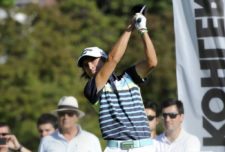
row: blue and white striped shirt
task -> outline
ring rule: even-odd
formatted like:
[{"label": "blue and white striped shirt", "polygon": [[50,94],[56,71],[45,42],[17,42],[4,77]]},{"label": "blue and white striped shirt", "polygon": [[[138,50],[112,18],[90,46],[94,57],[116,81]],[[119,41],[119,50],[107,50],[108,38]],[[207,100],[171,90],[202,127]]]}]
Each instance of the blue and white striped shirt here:
[{"label": "blue and white striped shirt", "polygon": [[137,84],[145,81],[139,77],[134,67],[127,69],[123,74],[112,82],[108,81],[101,91],[97,95],[97,91],[94,78],[90,79],[86,86],[84,91],[85,95],[89,100],[93,104],[99,103],[99,119],[102,135],[105,140],[136,140],[141,139],[150,138],[150,132],[146,115],[144,109],[142,98],[139,86]]}]

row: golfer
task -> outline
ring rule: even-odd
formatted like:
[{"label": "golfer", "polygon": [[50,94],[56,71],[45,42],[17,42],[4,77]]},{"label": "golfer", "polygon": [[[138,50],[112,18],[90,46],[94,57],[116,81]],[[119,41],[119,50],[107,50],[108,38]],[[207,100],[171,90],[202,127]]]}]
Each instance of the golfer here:
[{"label": "golfer", "polygon": [[[99,120],[102,136],[107,142],[107,146],[104,152],[126,152],[131,150],[133,152],[150,152],[154,151],[153,141],[150,137],[150,131],[148,125],[148,121],[145,113],[140,89],[138,85],[145,82],[146,78],[153,68],[155,68],[157,64],[157,59],[154,47],[149,37],[146,25],[146,18],[140,13],[136,13],[131,22],[122,35],[112,48],[108,55],[101,49],[97,47],[93,47],[85,48],[78,60],[78,66],[83,69],[83,76],[88,79],[88,81],[84,89],[84,94],[89,101],[98,109],[99,115]],[[131,34],[134,28],[136,28],[140,34],[143,41],[145,57],[143,60],[132,66],[127,68],[121,75],[117,76],[113,73],[117,65],[125,53]],[[141,51],[137,50],[138,55]]]}]

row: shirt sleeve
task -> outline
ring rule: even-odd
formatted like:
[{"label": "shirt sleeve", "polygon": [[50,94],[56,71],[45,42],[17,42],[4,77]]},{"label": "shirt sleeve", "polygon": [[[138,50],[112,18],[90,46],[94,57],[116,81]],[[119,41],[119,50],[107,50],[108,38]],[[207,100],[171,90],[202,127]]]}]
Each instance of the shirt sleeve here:
[{"label": "shirt sleeve", "polygon": [[93,142],[93,149],[92,147],[93,151],[94,152],[102,152],[102,150],[100,142],[98,138],[96,137],[95,137],[92,142]]},{"label": "shirt sleeve", "polygon": [[138,74],[135,68],[135,66],[133,66],[131,67],[126,70],[125,69],[125,73],[127,73],[132,79],[136,84],[141,84],[146,83],[147,79],[148,78],[141,78]]},{"label": "shirt sleeve", "polygon": [[91,104],[96,104],[98,102],[100,95],[100,93],[103,91],[99,91],[97,94],[97,89],[95,81],[95,77],[94,77],[90,79],[87,83],[84,89],[84,96],[88,99]]},{"label": "shirt sleeve", "polygon": [[185,148],[185,152],[200,152],[201,148],[201,144],[199,140],[196,136],[193,136],[191,135],[188,140],[185,146],[187,146]]}]

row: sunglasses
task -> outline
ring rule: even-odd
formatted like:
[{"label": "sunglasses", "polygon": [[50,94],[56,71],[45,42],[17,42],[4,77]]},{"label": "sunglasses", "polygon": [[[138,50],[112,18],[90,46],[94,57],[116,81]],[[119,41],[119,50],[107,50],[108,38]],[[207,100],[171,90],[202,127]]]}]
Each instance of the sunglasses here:
[{"label": "sunglasses", "polygon": [[5,136],[11,134],[9,133],[0,133],[1,136]]},{"label": "sunglasses", "polygon": [[62,112],[58,112],[58,116],[61,117],[67,115],[70,117],[72,117],[77,113],[70,111],[72,112],[68,111],[64,111]]},{"label": "sunglasses", "polygon": [[147,116],[148,120],[151,121],[157,116],[147,115]]},{"label": "sunglasses", "polygon": [[179,113],[163,113],[162,115],[164,119],[166,119],[168,115],[170,118],[170,119],[174,119],[178,116],[176,115],[179,115]]}]

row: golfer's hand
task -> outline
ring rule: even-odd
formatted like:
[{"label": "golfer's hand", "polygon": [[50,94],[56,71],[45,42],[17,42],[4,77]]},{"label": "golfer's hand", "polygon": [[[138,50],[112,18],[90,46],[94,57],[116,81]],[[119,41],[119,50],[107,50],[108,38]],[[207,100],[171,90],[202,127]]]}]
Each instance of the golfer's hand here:
[{"label": "golfer's hand", "polygon": [[134,17],[135,25],[135,26],[138,31],[142,33],[147,32],[146,21],[146,17],[140,13],[136,13]]}]

